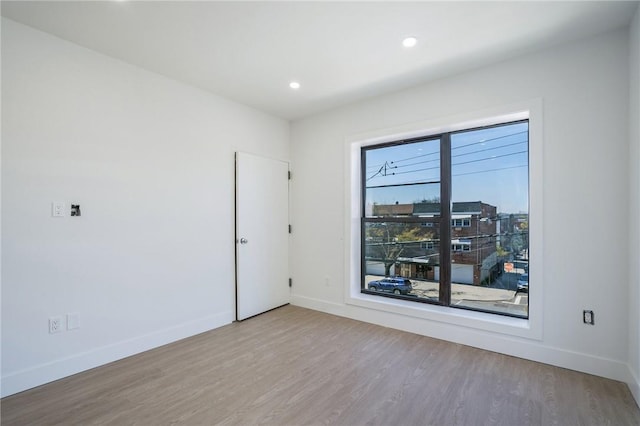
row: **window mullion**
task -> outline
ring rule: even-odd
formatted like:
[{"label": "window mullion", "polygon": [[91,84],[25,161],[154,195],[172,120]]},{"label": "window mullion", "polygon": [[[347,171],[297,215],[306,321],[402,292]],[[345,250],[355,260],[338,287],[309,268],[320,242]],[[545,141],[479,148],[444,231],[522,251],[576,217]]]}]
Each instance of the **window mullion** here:
[{"label": "window mullion", "polygon": [[441,173],[440,198],[441,219],[440,224],[440,262],[439,300],[442,305],[449,306],[451,301],[451,210],[451,145],[450,134],[445,134],[441,136],[440,149],[440,169]]}]

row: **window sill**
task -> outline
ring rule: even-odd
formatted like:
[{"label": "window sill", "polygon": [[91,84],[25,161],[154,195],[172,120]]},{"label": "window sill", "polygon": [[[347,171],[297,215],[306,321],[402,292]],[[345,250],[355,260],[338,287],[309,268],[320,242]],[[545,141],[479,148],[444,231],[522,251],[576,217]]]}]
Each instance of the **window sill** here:
[{"label": "window sill", "polygon": [[531,320],[468,310],[416,302],[361,293],[355,293],[347,297],[346,303],[350,305],[411,317],[462,327],[536,340],[542,340],[541,330],[533,326]]}]

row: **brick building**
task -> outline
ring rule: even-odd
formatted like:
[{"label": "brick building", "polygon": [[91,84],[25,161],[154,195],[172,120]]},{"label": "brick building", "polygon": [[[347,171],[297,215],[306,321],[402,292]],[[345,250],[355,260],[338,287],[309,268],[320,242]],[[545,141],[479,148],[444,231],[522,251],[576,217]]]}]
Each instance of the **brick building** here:
[{"label": "brick building", "polygon": [[[387,237],[369,238],[365,246],[365,258],[367,262],[367,273],[381,273],[379,263],[384,262],[382,248],[387,249],[387,264],[389,260],[389,244],[395,248],[395,267],[391,268],[390,275],[399,275],[405,277],[439,281],[440,219],[440,202],[422,202],[411,204],[379,205],[373,206],[373,214],[378,217],[393,216],[409,216],[420,217],[423,221],[416,223],[405,224],[391,233],[387,233]],[[498,269],[498,262],[496,246],[497,226],[497,207],[478,201],[472,202],[454,202],[452,206],[451,235],[451,264],[452,282],[478,285]]]}]

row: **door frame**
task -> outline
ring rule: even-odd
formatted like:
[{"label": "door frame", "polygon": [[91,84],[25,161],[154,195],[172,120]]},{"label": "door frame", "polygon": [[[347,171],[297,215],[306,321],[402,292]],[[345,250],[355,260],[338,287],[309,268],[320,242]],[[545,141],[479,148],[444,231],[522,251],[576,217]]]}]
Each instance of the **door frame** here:
[{"label": "door frame", "polygon": [[[238,222],[238,163],[240,154],[245,154],[268,160],[279,161],[286,164],[288,172],[287,191],[287,221],[289,224],[289,236],[291,233],[290,217],[291,203],[291,173],[290,169],[291,165],[289,160],[264,156],[246,151],[236,150],[234,154],[234,247],[234,322],[239,322],[260,315],[261,313],[242,319],[238,319],[239,283],[239,245],[241,236],[239,235]],[[290,240],[288,237],[286,250],[288,260],[290,257]],[[285,304],[268,309],[266,312],[290,304],[290,289],[289,291],[289,301]],[[290,275],[290,262],[286,262],[288,266],[287,275]],[[289,288],[291,288],[291,279],[289,279]]]}]

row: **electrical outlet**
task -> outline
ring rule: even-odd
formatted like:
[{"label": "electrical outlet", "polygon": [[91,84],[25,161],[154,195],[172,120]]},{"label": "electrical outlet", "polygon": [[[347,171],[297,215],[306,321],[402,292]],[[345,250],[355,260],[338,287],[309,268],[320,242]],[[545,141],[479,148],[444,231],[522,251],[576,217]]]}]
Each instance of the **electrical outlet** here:
[{"label": "electrical outlet", "polygon": [[49,333],[51,334],[58,333],[62,331],[63,331],[63,320],[61,316],[57,316],[53,317],[49,317]]},{"label": "electrical outlet", "polygon": [[583,321],[585,324],[594,325],[594,314],[592,310],[583,310]]}]

